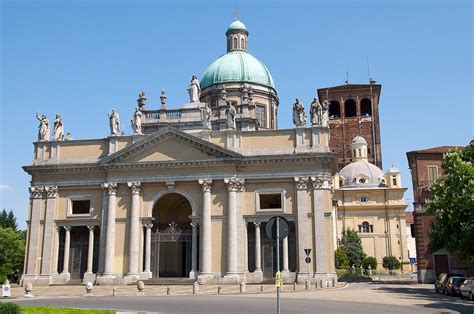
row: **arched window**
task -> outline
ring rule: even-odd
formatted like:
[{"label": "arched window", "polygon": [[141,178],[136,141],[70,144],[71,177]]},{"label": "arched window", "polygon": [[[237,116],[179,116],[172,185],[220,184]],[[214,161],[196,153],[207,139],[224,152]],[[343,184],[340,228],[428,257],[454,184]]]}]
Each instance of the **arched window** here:
[{"label": "arched window", "polygon": [[228,48],[226,49],[231,50],[231,40],[232,39],[228,38],[227,45]]},{"label": "arched window", "polygon": [[366,221],[365,220],[362,224],[362,233],[372,233],[373,231],[373,225],[371,225]]},{"label": "arched window", "polygon": [[245,50],[245,47],[244,40],[242,37],[241,42],[241,47],[239,47],[243,50]]},{"label": "arched window", "polygon": [[341,114],[339,113],[341,112],[340,107],[340,103],[337,101],[331,101],[329,107],[329,119],[333,120],[334,119],[339,119]]},{"label": "arched window", "polygon": [[237,38],[234,38],[233,42],[234,40],[234,49],[237,49],[237,42],[238,44]]},{"label": "arched window", "polygon": [[370,99],[365,98],[361,100],[360,105],[361,116],[364,117],[370,117],[372,116],[372,112],[371,103]]},{"label": "arched window", "polygon": [[345,102],[345,116],[346,118],[355,117],[356,115],[356,104],[354,100],[350,99]]}]

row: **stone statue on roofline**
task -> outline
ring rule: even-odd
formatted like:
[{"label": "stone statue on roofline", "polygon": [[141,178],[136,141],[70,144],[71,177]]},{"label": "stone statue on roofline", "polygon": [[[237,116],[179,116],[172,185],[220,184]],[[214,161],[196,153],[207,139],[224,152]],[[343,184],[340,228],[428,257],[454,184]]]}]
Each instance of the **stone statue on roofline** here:
[{"label": "stone statue on roofline", "polygon": [[60,141],[64,140],[64,128],[62,120],[59,114],[56,114],[55,121],[54,119],[53,140],[56,141]]},{"label": "stone statue on roofline", "polygon": [[138,97],[137,101],[139,109],[141,110],[145,107],[147,99],[144,91],[140,91]]},{"label": "stone statue on roofline", "polygon": [[323,127],[327,127],[329,123],[329,102],[328,100],[324,100],[322,106],[322,120],[321,124]]},{"label": "stone statue on roofline", "polygon": [[296,127],[305,127],[307,118],[306,114],[304,110],[304,104],[300,102],[298,98],[296,98],[296,100],[293,106],[293,121]]},{"label": "stone statue on roofline", "polygon": [[205,106],[201,107],[200,108],[201,118],[203,125],[203,129],[206,130],[211,130],[211,123],[212,111],[210,107],[206,104]]},{"label": "stone statue on roofline", "polygon": [[200,88],[199,80],[198,80],[196,75],[193,75],[189,86],[188,89],[188,91],[191,103],[198,103],[201,101],[199,100],[201,91]]},{"label": "stone statue on roofline", "polygon": [[108,114],[109,118],[109,122],[110,130],[111,135],[120,135],[120,120],[118,112],[115,111],[113,108],[111,114]]},{"label": "stone statue on roofline", "polygon": [[134,135],[141,134],[142,134],[142,117],[143,113],[141,112],[139,107],[136,107],[135,111],[132,116],[131,120],[131,124],[133,132]]},{"label": "stone statue on roofline", "polygon": [[38,128],[38,141],[49,141],[50,139],[50,130],[49,121],[46,116],[47,115],[42,115],[40,116],[37,112],[36,117],[39,121],[40,122]]}]

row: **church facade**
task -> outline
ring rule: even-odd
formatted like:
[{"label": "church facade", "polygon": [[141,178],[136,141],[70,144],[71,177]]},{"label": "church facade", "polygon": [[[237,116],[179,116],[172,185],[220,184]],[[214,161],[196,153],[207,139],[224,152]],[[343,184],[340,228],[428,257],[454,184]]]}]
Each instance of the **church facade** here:
[{"label": "church facade", "polygon": [[[329,129],[326,104],[312,103],[310,127],[306,127],[306,114],[299,102],[295,103],[293,119],[296,127],[291,129],[277,129],[277,114],[279,102],[270,73],[264,64],[247,52],[249,34],[243,22],[233,21],[226,32],[228,52],[206,69],[200,83],[194,75],[188,90],[191,102],[171,110],[166,108],[166,95],[162,92],[160,109],[147,108],[145,93],[140,92],[132,119],[133,135],[121,134],[119,115],[114,110],[110,116],[110,135],[104,138],[79,140],[63,139],[62,122],[58,116],[54,123],[53,140],[49,138],[49,123],[45,116],[41,117],[38,139],[34,144],[34,161],[23,169],[31,176],[27,245],[23,283],[44,284],[64,284],[72,281],[93,282],[104,284],[123,284],[163,278],[188,278],[203,283],[261,282],[274,276],[277,269],[276,245],[265,233],[266,222],[273,216],[283,216],[289,223],[289,235],[281,241],[279,264],[285,282],[304,282],[308,280],[331,280],[335,277],[334,256],[335,209],[331,201],[333,177],[337,170],[337,156],[329,147]],[[311,249],[311,261],[307,263],[305,249]]]}]

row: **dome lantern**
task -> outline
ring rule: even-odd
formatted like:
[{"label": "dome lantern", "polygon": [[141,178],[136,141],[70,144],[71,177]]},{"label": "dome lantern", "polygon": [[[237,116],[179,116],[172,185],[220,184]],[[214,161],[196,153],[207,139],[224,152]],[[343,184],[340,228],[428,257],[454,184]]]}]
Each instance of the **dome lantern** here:
[{"label": "dome lantern", "polygon": [[247,52],[248,38],[248,32],[244,24],[239,20],[234,20],[229,26],[226,32],[227,40],[227,52],[238,51],[243,51]]},{"label": "dome lantern", "polygon": [[356,136],[352,141],[351,146],[352,157],[353,161],[367,161],[367,145],[368,145],[366,141],[363,137],[360,136]]}]

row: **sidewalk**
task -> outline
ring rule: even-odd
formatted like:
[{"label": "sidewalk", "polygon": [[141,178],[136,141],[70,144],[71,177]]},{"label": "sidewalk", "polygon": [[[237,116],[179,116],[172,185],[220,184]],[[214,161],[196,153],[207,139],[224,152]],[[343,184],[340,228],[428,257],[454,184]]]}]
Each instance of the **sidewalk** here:
[{"label": "sidewalk", "polygon": [[[36,298],[54,298],[77,297],[84,297],[86,293],[84,285],[66,285],[64,286],[33,286],[32,295]],[[144,296],[166,296],[168,288],[170,289],[170,295],[178,295],[182,296],[189,295],[193,295],[193,285],[147,285],[144,289]],[[116,289],[115,296],[127,296],[132,297],[137,295],[138,291],[136,285],[128,285],[126,286],[94,286],[91,297],[96,297],[113,296],[113,290]],[[240,285],[200,285],[197,295],[217,295],[220,286],[221,294],[230,295],[240,295]],[[247,284],[245,294],[264,294],[276,292],[276,286],[273,284],[259,285],[261,284]],[[307,291],[304,284],[297,285],[296,290],[292,284],[282,286],[282,292],[300,292]],[[24,287],[12,286],[12,297],[9,299],[23,299],[25,294]],[[344,286],[344,283],[339,283],[337,287],[331,287],[322,289],[312,286],[310,291],[321,290],[333,290]]]}]

